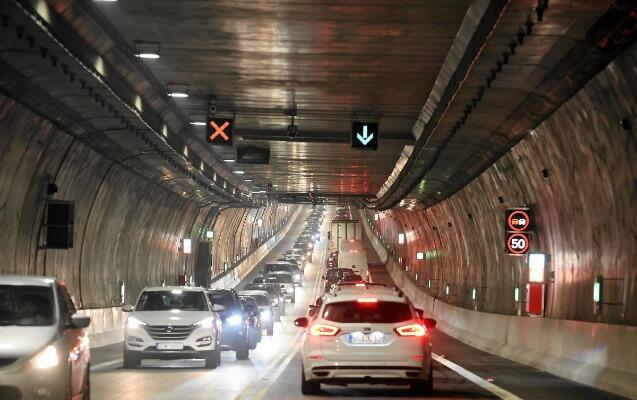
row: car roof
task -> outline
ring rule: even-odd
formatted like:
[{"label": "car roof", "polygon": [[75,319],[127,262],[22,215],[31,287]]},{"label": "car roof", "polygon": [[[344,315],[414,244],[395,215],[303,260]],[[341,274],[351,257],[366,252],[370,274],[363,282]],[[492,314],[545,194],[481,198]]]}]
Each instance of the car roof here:
[{"label": "car roof", "polygon": [[142,290],[147,291],[168,291],[179,290],[184,291],[201,292],[205,292],[205,289],[201,287],[179,286],[160,286],[156,287],[146,287]]},{"label": "car roof", "polygon": [[345,286],[336,289],[333,293],[329,293],[325,295],[324,303],[329,303],[347,301],[353,301],[363,297],[370,297],[377,298],[382,301],[390,301],[408,303],[407,298],[399,291],[394,288],[378,286],[357,287]]},{"label": "car roof", "polygon": [[264,290],[242,290],[237,292],[240,295],[246,296],[244,295],[251,296],[268,296],[268,292]]},{"label": "car roof", "polygon": [[50,277],[37,276],[19,275],[0,275],[0,284],[3,285],[26,286],[50,286],[57,279]]}]

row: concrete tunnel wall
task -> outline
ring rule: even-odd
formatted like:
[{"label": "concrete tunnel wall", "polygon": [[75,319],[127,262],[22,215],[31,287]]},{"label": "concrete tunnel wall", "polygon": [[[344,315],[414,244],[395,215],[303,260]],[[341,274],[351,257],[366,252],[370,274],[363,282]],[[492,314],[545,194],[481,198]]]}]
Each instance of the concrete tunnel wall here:
[{"label": "concrete tunnel wall", "polygon": [[[192,274],[198,240],[205,240],[205,230],[212,229],[215,233],[211,244],[213,277],[238,263],[241,258],[261,245],[295,212],[296,206],[275,205],[252,209],[205,206],[179,196],[138,176],[75,140],[69,135],[6,96],[0,94],[0,274],[24,274],[53,276],[65,281],[77,304],[82,308],[110,309],[120,305],[120,284],[124,283],[126,290],[126,302],[132,302],[145,285],[175,284],[185,265],[188,276]],[[46,185],[51,180],[60,187],[55,199],[75,201],[75,229],[74,248],[67,250],[41,249],[40,228],[46,201]],[[181,238],[193,238],[193,254],[187,256],[178,252]]]},{"label": "concrete tunnel wall", "polygon": [[[520,287],[522,300],[528,277],[527,258],[504,254],[504,208],[530,205],[535,219],[535,233],[531,239],[531,250],[549,254],[545,315],[551,318],[637,325],[637,149],[636,145],[637,79],[637,44],[618,57],[545,121],[476,179],[456,194],[425,211],[411,211],[399,208],[378,213],[379,221],[374,221],[374,211],[366,211],[384,239],[414,279],[432,295],[447,303],[473,309],[472,288],[477,288],[476,308],[491,313],[516,314],[519,306],[514,300],[514,287]],[[603,294],[605,303],[601,315],[594,313],[593,286],[598,274],[604,277]],[[398,244],[399,232],[407,236],[404,244]],[[425,252],[425,260],[416,260],[416,252]],[[444,291],[447,285],[451,287],[448,297]],[[433,287],[427,288],[430,279]]]}]

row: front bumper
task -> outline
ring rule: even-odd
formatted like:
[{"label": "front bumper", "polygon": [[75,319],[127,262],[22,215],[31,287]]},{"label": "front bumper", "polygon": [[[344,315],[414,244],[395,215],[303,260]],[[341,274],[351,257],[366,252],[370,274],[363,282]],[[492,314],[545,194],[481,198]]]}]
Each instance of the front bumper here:
[{"label": "front bumper", "polygon": [[234,349],[246,342],[246,331],[244,323],[242,323],[239,325],[231,325],[227,322],[223,322],[222,329],[220,339],[222,349]]},{"label": "front bumper", "polygon": [[[141,328],[126,328],[125,333],[125,350],[132,353],[141,358],[170,359],[206,358],[208,354],[216,349],[218,341],[218,335],[215,329],[203,328],[195,328],[184,340],[165,340],[154,339],[145,329]],[[177,350],[157,350],[158,343],[183,343],[183,349]]]},{"label": "front bumper", "polygon": [[[62,362],[56,367],[44,370],[35,370],[30,367],[27,360],[21,359],[16,361],[8,366],[0,368],[0,397],[3,400],[49,400],[65,398],[69,381],[66,364]],[[35,394],[39,392],[43,394],[39,396]]]}]

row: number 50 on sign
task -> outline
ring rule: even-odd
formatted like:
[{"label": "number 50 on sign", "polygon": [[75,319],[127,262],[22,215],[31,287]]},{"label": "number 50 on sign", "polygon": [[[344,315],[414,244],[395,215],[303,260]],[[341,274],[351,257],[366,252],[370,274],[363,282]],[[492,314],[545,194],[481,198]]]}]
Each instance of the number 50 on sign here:
[{"label": "number 50 on sign", "polygon": [[506,253],[513,255],[524,255],[528,253],[530,241],[529,236],[527,232],[506,232]]}]

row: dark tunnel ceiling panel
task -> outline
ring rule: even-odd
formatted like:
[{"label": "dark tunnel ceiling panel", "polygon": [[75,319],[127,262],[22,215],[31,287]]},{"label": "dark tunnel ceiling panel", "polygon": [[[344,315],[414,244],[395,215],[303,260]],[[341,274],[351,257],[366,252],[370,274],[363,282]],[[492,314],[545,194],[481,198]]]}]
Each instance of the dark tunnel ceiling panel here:
[{"label": "dark tunnel ceiling panel", "polygon": [[[192,120],[205,119],[207,98],[211,94],[217,95],[218,115],[236,115],[236,134],[244,132],[284,132],[289,122],[283,111],[296,105],[298,112],[297,124],[301,132],[322,132],[349,137],[352,118],[379,118],[381,135],[409,135],[435,80],[468,6],[469,0],[403,1],[398,8],[394,1],[351,1],[338,5],[325,1],[306,2],[290,1],[219,1],[215,2],[151,0],[96,3],[99,10],[130,45],[134,40],[161,41],[161,59],[144,61],[161,83],[181,82],[190,84],[190,98],[176,102]],[[256,184],[274,183],[279,191],[302,191],[314,188],[321,192],[375,194],[391,171],[404,143],[381,146],[378,154],[354,152],[345,144],[328,144],[271,142],[271,167],[262,169],[252,167]],[[193,134],[203,134],[201,128],[194,127]]]}]

